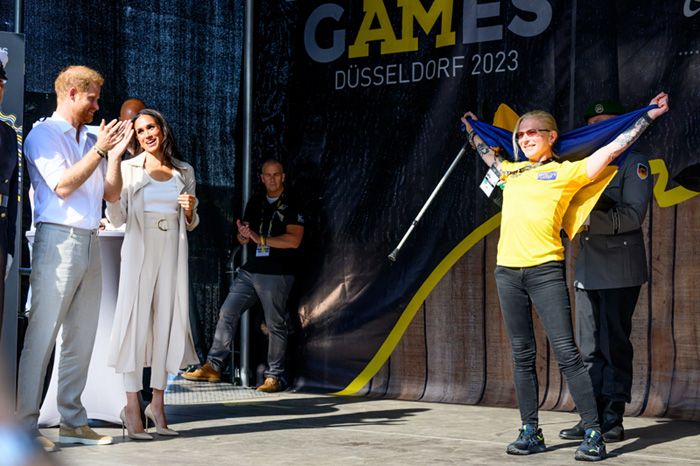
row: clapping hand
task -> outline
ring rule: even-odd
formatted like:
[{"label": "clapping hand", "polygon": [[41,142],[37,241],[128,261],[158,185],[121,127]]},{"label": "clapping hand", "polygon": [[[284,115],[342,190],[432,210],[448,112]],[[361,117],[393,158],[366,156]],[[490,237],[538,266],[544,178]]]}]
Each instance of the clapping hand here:
[{"label": "clapping hand", "polygon": [[120,123],[121,127],[121,131],[117,133],[118,142],[114,146],[109,152],[109,156],[121,157],[127,149],[134,135],[133,124],[130,120],[125,120]]},{"label": "clapping hand", "polygon": [[132,128],[132,122],[129,120],[120,121],[114,119],[105,125],[104,119],[101,122],[96,144],[101,149],[107,151],[111,150],[128,135],[128,133]]},{"label": "clapping hand", "polygon": [[244,238],[249,239],[256,243],[256,244],[260,244],[260,236],[252,230],[249,226],[247,222],[241,222],[240,219],[236,221],[238,229],[239,235]]}]

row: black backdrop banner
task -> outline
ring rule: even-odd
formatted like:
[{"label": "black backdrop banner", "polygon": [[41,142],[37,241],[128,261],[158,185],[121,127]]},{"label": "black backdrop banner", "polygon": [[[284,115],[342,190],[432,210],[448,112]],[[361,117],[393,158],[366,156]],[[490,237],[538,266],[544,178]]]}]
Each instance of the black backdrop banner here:
[{"label": "black backdrop banner", "polygon": [[[660,90],[670,92],[673,111],[642,138],[640,148],[652,157],[665,160],[670,176],[693,172],[700,162],[699,133],[686,128],[698,128],[699,16],[678,2],[504,0],[491,2],[436,0],[289,2],[268,0],[256,6],[259,17],[255,43],[265,45],[256,51],[256,76],[274,75],[274,79],[256,80],[256,157],[277,156],[287,164],[290,180],[307,199],[315,225],[307,231],[305,268],[300,279],[301,348],[297,387],[354,393],[361,389],[384,363],[421,302],[450,265],[475,242],[498,226],[498,211],[477,188],[486,168],[472,153],[458,165],[393,265],[387,258],[463,144],[457,118],[468,108],[489,122],[502,102],[519,114],[538,107],[554,113],[563,132],[584,124],[581,114],[592,100],[617,98],[629,109],[644,107]],[[672,203],[696,194],[680,186]]]}]

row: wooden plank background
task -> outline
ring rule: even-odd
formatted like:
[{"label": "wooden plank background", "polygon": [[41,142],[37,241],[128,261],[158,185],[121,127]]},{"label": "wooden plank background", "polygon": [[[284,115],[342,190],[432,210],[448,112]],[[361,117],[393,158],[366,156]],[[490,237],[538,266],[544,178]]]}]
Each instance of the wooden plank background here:
[{"label": "wooden plank background", "polygon": [[[427,298],[387,363],[365,388],[368,396],[389,397],[413,400],[515,407],[516,402],[512,374],[511,352],[500,311],[493,274],[498,236],[497,230],[480,242],[459,260]],[[700,263],[700,196],[675,206],[661,209],[653,200],[643,227],[647,244],[651,280],[642,288],[633,319],[634,377],[631,402],[627,406],[625,414],[700,420]],[[540,386],[540,405],[542,409],[572,410],[574,406],[535,312],[535,330],[538,348],[537,369]],[[578,247],[576,241],[567,247],[567,274],[571,285]]]}]

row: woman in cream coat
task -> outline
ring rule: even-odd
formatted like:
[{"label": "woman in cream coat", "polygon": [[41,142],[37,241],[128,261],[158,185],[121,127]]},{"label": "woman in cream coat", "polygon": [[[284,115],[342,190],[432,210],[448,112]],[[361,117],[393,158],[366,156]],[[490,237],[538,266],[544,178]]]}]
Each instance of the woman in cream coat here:
[{"label": "woman in cream coat", "polygon": [[193,230],[200,222],[196,211],[195,180],[192,166],[175,158],[177,153],[169,126],[160,113],[150,109],[143,109],[134,119],[134,131],[143,153],[121,163],[123,184],[120,201],[107,204],[107,217],[115,227],[127,223],[121,254],[121,268],[117,303],[109,350],[108,364],[124,375],[127,403],[121,414],[122,421],[132,439],[149,440],[154,437],[145,432],[141,420],[138,393],[142,388],[142,369],[151,366],[152,403],[146,407],[145,414],[156,427],[156,432],[161,435],[178,435],[175,431],[167,428],[163,396],[167,383],[167,373],[176,373],[181,367],[198,362],[190,332],[188,302],[188,250],[187,231]]}]

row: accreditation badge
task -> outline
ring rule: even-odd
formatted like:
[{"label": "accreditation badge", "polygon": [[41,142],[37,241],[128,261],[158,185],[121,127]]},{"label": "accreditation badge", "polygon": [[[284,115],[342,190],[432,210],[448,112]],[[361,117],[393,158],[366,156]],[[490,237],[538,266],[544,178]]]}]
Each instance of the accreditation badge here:
[{"label": "accreditation badge", "polygon": [[270,254],[270,247],[267,245],[258,245],[256,249],[256,257],[268,257]]},{"label": "accreditation badge", "polygon": [[496,166],[492,165],[487,172],[485,176],[480,185],[480,189],[485,193],[487,197],[491,197],[491,195],[495,187],[501,185],[500,173]]}]

